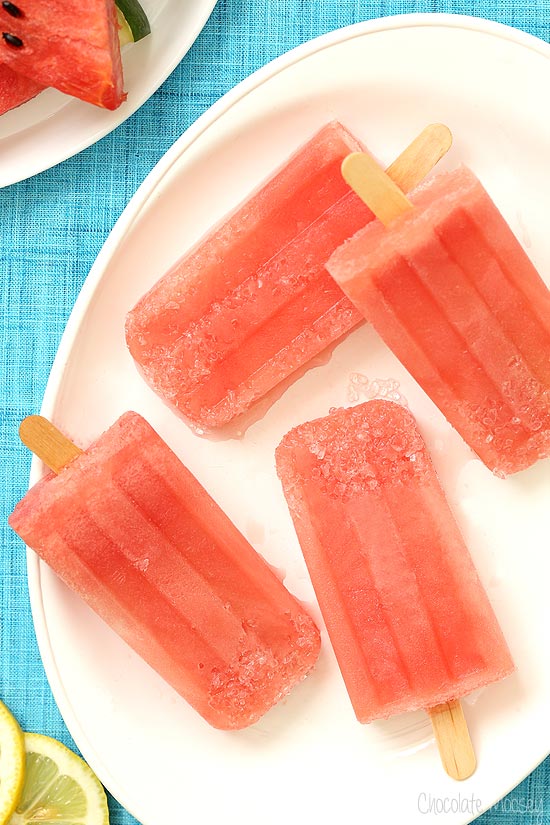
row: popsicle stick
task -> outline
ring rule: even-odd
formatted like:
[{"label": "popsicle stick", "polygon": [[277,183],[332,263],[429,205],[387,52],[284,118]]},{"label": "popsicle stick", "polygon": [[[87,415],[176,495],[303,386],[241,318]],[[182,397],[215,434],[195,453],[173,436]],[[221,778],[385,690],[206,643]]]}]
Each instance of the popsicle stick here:
[{"label": "popsicle stick", "polygon": [[400,188],[378,164],[374,158],[366,153],[356,152],[350,154],[343,160],[341,168],[344,179],[384,225],[391,223],[395,218],[412,209],[412,204]]},{"label": "popsicle stick", "polygon": [[452,134],[449,128],[444,124],[436,123],[427,126],[388,168],[386,172],[404,193],[409,192],[419,184],[449,150],[452,144]]},{"label": "popsicle stick", "polygon": [[19,429],[19,434],[22,442],[52,470],[57,474],[75,458],[83,452],[67,438],[50,422],[41,415],[31,415],[22,420]]},{"label": "popsicle stick", "polygon": [[452,134],[444,124],[430,124],[422,132],[392,165],[384,172],[369,154],[360,152],[352,153],[345,158],[342,164],[342,175],[346,181],[385,225],[413,207],[404,193],[418,185],[428,173],[446,153],[452,144]]},{"label": "popsicle stick", "polygon": [[469,777],[475,772],[477,764],[475,754],[461,704],[458,699],[438,705],[428,710],[443,766],[450,777],[457,780],[463,780]]}]

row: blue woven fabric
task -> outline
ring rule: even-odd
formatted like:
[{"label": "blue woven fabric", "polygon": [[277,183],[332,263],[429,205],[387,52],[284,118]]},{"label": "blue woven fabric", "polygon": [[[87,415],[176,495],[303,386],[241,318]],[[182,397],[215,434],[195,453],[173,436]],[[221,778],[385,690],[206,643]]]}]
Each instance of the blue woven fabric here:
[{"label": "blue woven fabric", "polygon": [[[447,12],[481,16],[520,28],[549,42],[550,38],[550,0],[383,0],[220,0],[194,47],[163,86],[135,115],[99,143],[53,169],[0,192],[0,428],[0,536],[3,557],[0,593],[0,695],[12,709],[25,729],[47,733],[74,747],[53,700],[36,645],[28,600],[24,553],[20,542],[7,527],[6,518],[26,490],[30,459],[17,438],[17,424],[23,416],[39,409],[51,364],[66,321],[85,277],[117,217],[150,169],[183,131],[218,98],[260,66],[289,49],[325,32],[370,18],[409,12]],[[543,764],[505,799],[478,820],[479,825],[550,824],[550,759]],[[110,800],[112,825],[132,825],[136,821],[114,801]]]}]

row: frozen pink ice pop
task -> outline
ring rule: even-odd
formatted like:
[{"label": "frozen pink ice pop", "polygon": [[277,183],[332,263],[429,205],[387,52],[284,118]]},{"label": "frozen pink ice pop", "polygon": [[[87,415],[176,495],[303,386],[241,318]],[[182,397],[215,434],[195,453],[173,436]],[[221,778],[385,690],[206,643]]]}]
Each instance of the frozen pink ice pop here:
[{"label": "frozen pink ice pop", "polygon": [[371,401],[296,427],[285,436],[276,452],[277,469],[328,632],[358,720],[364,722],[419,708],[429,709],[458,698],[510,674],[514,667],[506,642],[436,475],[428,451],[410,411],[393,402]]},{"label": "frozen pink ice pop", "polygon": [[373,216],[342,179],[339,166],[346,155],[361,146],[344,127],[334,121],[323,128],[256,192],[176,263],[127,315],[126,332],[128,347],[141,372],[156,392],[188,420],[206,431],[223,425],[240,415],[307,361],[363,319],[324,269],[324,263],[337,246]]},{"label": "frozen pink ice pop", "polygon": [[550,292],[508,225],[475,175],[465,166],[434,178],[428,185],[420,187],[409,199],[414,207],[384,226],[380,221],[373,221],[335,251],[326,265],[332,276],[465,440],[492,471],[502,476],[522,470],[550,454]]},{"label": "frozen pink ice pop", "polygon": [[[236,729],[251,725],[304,678],[315,663],[319,649],[319,634],[312,620],[189,471],[142,417],[129,411],[84,452],[68,450],[69,463],[56,475],[51,473],[31,488],[9,518],[10,525],[32,549],[215,728]],[[51,442],[45,448],[52,457]]]}]

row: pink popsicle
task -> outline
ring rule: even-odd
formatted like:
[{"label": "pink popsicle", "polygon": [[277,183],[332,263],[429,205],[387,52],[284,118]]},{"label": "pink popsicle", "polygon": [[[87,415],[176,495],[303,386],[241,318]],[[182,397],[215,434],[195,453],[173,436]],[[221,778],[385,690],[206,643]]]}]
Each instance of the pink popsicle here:
[{"label": "pink popsicle", "polygon": [[364,723],[401,712],[432,707],[461,697],[511,673],[514,667],[505,640],[440,485],[422,437],[410,412],[400,405],[385,401],[372,401],[299,426],[287,434],[276,451],[277,469],[328,631],[357,718]]},{"label": "pink popsicle", "polygon": [[233,730],[253,723],[309,673],[317,658],[320,641],[314,622],[191,474],[144,419],[132,412],[124,414],[107,432],[57,474],[49,474],[29,491],[10,516],[9,524],[33,550],[214,727]]},{"label": "pink popsicle", "polygon": [[550,293],[494,203],[472,172],[464,167],[437,177],[410,197],[415,207],[385,227],[378,221],[371,223],[333,253],[326,266],[341,288],[377,329],[380,335],[465,440],[492,471],[502,476],[527,468],[539,458],[550,456]]},{"label": "pink popsicle", "polygon": [[362,317],[323,268],[332,250],[374,216],[341,178],[340,165],[346,154],[362,147],[343,126],[334,121],[323,128],[254,194],[178,262],[128,313],[126,328],[128,348],[147,381],[160,396],[196,426],[206,430],[222,426],[243,413],[318,354],[361,322]]}]

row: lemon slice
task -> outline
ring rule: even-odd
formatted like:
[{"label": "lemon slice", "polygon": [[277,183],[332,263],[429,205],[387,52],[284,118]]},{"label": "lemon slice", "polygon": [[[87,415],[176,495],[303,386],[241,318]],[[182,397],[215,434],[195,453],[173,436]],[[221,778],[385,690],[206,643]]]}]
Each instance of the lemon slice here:
[{"label": "lemon slice", "polygon": [[0,700],[0,823],[6,823],[13,812],[20,797],[23,785],[25,758],[25,752],[23,734],[17,722],[4,704]]},{"label": "lemon slice", "polygon": [[106,795],[100,782],[87,764],[74,753],[57,740],[39,734],[24,733],[25,752],[25,772],[23,790],[14,812],[6,825],[83,825],[109,825],[109,816]]}]

